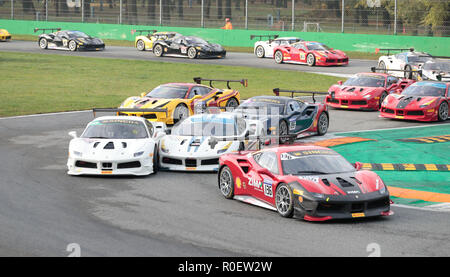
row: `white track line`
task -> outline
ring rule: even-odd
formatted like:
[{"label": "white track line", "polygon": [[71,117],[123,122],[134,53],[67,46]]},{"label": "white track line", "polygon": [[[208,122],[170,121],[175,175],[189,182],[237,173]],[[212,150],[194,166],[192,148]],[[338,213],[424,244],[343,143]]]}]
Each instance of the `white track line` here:
[{"label": "white track line", "polygon": [[62,112],[46,113],[38,114],[24,115],[20,116],[4,117],[0,117],[0,120],[11,119],[16,119],[32,117],[47,116],[60,115],[77,113],[92,112],[92,110],[83,110],[79,111],[76,111]]}]

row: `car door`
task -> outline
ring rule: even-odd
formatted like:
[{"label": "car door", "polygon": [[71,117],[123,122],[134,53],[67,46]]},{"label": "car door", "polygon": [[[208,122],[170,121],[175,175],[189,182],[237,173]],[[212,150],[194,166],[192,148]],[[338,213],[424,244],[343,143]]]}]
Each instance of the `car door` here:
[{"label": "car door", "polygon": [[315,106],[308,106],[303,102],[296,100],[292,100],[287,103],[286,111],[288,115],[289,133],[294,134],[298,133],[309,128],[313,122],[314,118]]},{"label": "car door", "polygon": [[[262,200],[266,202],[273,203],[274,191],[273,187],[274,181],[271,177],[263,173],[259,173],[257,168],[253,168],[249,171],[248,178],[248,185],[250,194],[257,199]],[[279,173],[278,162],[276,153],[272,151],[264,151],[257,155],[259,156],[254,156],[255,161],[260,167],[269,170],[273,174],[278,175]]]},{"label": "car door", "polygon": [[298,46],[298,56],[297,61],[304,63],[306,63],[306,59],[308,51],[307,47],[303,43],[299,43]]},{"label": "car door", "polygon": [[[66,46],[64,46],[64,41],[65,36],[67,36],[67,33],[63,31],[60,31],[56,33],[53,39],[53,43],[58,47],[67,47],[67,42],[66,43]],[[68,39],[66,39],[65,38],[66,42],[67,40]]]}]

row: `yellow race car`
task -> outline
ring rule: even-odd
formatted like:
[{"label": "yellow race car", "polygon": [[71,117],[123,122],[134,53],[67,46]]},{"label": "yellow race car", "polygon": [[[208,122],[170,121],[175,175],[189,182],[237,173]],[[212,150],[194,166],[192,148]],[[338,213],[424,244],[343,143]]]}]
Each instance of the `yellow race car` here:
[{"label": "yellow race car", "polygon": [[[237,80],[228,80],[206,79],[198,77],[194,79],[195,83],[170,83],[161,85],[146,93],[142,93],[140,97],[135,96],[127,98],[119,107],[118,115],[135,116],[141,116],[151,121],[163,122],[167,125],[172,125],[185,118],[198,112],[202,112],[208,107],[216,107],[220,109],[232,109],[236,107],[240,104],[240,93],[236,90],[230,88],[230,82],[240,82],[245,88],[247,85],[247,79]],[[227,89],[217,89],[212,86],[213,82],[227,82]],[[200,84],[204,81],[209,81],[210,87]],[[131,109],[143,109],[143,112],[129,111]],[[149,113],[148,110],[154,110]]]},{"label": "yellow race car", "polygon": [[[174,37],[181,34],[174,32],[157,32],[157,30],[132,30],[131,32],[132,34],[137,33],[139,34],[135,38],[135,47],[140,51],[147,51],[145,50],[153,51],[153,45],[154,41],[161,39],[166,39]],[[143,33],[148,33],[144,36]]]},{"label": "yellow race car", "polygon": [[0,29],[0,41],[7,41],[11,39],[11,34],[5,29]]}]

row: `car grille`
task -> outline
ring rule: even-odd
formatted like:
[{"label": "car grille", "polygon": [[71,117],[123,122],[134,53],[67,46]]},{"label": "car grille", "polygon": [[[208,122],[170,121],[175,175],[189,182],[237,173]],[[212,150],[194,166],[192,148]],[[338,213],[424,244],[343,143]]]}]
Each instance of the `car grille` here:
[{"label": "car grille", "polygon": [[219,163],[219,159],[217,158],[213,159],[209,159],[203,160],[201,161],[201,165],[217,165]]},{"label": "car grille", "polygon": [[97,164],[95,163],[88,162],[79,160],[77,161],[76,161],[75,165],[76,167],[85,168],[97,168]]},{"label": "car grille", "polygon": [[408,111],[407,114],[409,115],[413,115],[417,116],[424,115],[423,111],[419,110],[415,110],[417,111]]},{"label": "car grille", "polygon": [[329,98],[328,97],[327,102],[339,104],[339,100],[334,98]]},{"label": "car grille", "polygon": [[367,105],[367,101],[363,100],[358,100],[360,101],[351,101],[351,104],[354,105]]},{"label": "car grille", "polygon": [[162,162],[168,164],[182,165],[182,160],[178,159],[169,158],[167,157],[163,157]]},{"label": "car grille", "polygon": [[137,168],[141,167],[141,163],[138,161],[134,161],[132,162],[118,163],[117,168],[120,169]]},{"label": "car grille", "polygon": [[385,109],[384,112],[392,114],[396,113],[393,111],[395,110],[390,109]]},{"label": "car grille", "polygon": [[185,166],[188,167],[196,167],[197,165],[197,160],[193,159],[186,159],[185,162]]}]

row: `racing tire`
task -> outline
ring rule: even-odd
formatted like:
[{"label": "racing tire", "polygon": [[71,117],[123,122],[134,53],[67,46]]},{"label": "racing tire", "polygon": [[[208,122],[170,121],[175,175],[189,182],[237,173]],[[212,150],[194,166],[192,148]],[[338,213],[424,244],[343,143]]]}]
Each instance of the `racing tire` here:
[{"label": "racing tire", "polygon": [[277,186],[275,197],[275,205],[278,212],[281,216],[286,218],[290,218],[293,216],[294,212],[294,207],[293,194],[290,188],[287,184],[282,183]]},{"label": "racing tire", "polygon": [[157,173],[159,170],[159,156],[158,147],[156,144],[154,149],[153,156],[153,174],[157,174]]},{"label": "racing tire", "polygon": [[381,71],[382,69],[382,73],[387,73],[386,66],[384,62],[385,61],[380,61],[378,65],[378,69],[379,67]]},{"label": "racing tire", "polygon": [[47,49],[48,47],[48,43],[47,39],[43,38],[42,37],[39,41],[39,47],[42,49]]},{"label": "racing tire", "polygon": [[265,53],[264,46],[263,48],[260,44],[260,46],[257,46],[255,50],[255,55],[259,58],[263,58],[265,57]]},{"label": "racing tire", "polygon": [[233,176],[229,167],[227,166],[223,166],[220,171],[219,176],[219,188],[223,196],[227,199],[232,199],[234,196],[234,183]]},{"label": "racing tire", "polygon": [[448,103],[444,101],[439,105],[438,112],[438,121],[444,121],[448,119],[449,109],[449,107]]},{"label": "racing tire", "polygon": [[326,134],[329,126],[329,118],[327,113],[326,112],[322,112],[319,116],[317,124],[317,134],[318,136],[322,136]]},{"label": "racing tire", "polygon": [[276,51],[274,55],[274,59],[277,64],[279,64],[283,63],[283,53],[280,51]]},{"label": "racing tire", "polygon": [[70,40],[72,41],[69,41],[68,45],[68,49],[73,52],[77,50],[78,46],[77,48],[77,44],[74,40]]},{"label": "racing tire", "polygon": [[404,69],[404,70],[408,70],[410,71],[408,72],[405,71],[404,74],[404,78],[407,79],[412,79],[413,75],[413,72],[411,72],[412,69],[410,65],[406,65]]},{"label": "racing tire", "polygon": [[[279,136],[280,136],[284,136],[289,134],[288,125],[286,121],[285,120],[281,120],[279,126]],[[282,138],[280,137],[279,140],[279,144],[284,144],[289,140],[286,138]]]},{"label": "racing tire", "polygon": [[387,92],[383,92],[380,97],[378,106],[378,110],[381,110],[381,107],[384,100],[387,96],[388,95]]},{"label": "racing tire", "polygon": [[233,97],[229,99],[226,104],[226,108],[232,108],[234,110],[237,106],[238,108],[239,104],[238,100],[234,97]]},{"label": "racing tire", "polygon": [[158,57],[162,57],[163,55],[163,49],[162,45],[158,44],[153,47],[153,51],[154,55]]},{"label": "racing tire", "polygon": [[189,116],[189,110],[187,106],[183,104],[178,104],[180,105],[177,105],[174,111],[173,116],[174,123],[176,123],[180,121]]},{"label": "racing tire", "polygon": [[187,55],[189,59],[194,59],[196,58],[198,53],[197,54],[197,50],[193,47],[189,47],[187,51]]},{"label": "racing tire", "polygon": [[314,54],[310,54],[312,53],[308,54],[306,58],[307,64],[309,66],[314,66],[316,62],[316,60]]},{"label": "racing tire", "polygon": [[136,46],[137,50],[141,51],[145,51],[145,42],[142,40],[138,40],[136,44]]}]

